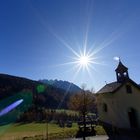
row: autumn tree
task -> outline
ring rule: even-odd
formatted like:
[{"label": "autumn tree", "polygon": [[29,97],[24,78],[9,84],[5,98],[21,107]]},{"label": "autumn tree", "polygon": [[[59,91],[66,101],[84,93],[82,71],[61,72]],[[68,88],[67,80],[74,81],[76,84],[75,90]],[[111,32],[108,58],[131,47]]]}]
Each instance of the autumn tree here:
[{"label": "autumn tree", "polygon": [[85,90],[85,86],[84,88],[83,86],[81,92],[79,92],[70,97],[70,99],[68,105],[69,109],[75,110],[81,112],[79,113],[83,113],[84,110],[86,113],[91,112],[95,112],[96,108],[95,110],[96,106],[95,101],[95,93],[94,95],[93,91]]}]

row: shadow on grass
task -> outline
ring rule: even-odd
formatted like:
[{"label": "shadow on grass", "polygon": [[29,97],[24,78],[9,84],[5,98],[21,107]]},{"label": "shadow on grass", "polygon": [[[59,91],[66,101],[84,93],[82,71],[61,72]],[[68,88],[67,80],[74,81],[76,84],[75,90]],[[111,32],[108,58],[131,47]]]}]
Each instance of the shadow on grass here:
[{"label": "shadow on grass", "polygon": [[107,140],[140,140],[140,129],[120,129],[116,127],[112,126],[108,124],[102,123],[102,125],[104,129],[105,130],[107,135],[108,135],[109,139]]},{"label": "shadow on grass", "polygon": [[87,127],[86,128],[85,132],[83,127],[79,127],[79,129],[76,135],[76,138],[81,138],[85,136],[85,137],[94,136],[96,135],[96,129],[95,131],[94,127],[89,127],[91,128]]}]

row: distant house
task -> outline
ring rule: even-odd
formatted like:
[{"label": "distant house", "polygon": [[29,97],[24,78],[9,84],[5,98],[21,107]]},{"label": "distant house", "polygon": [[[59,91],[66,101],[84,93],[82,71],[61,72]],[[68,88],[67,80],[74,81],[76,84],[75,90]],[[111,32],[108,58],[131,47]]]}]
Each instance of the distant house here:
[{"label": "distant house", "polygon": [[127,67],[123,65],[121,61],[119,61],[118,67],[115,69],[116,73],[117,81],[107,84],[97,92],[97,98],[98,106],[97,104],[99,116],[99,120],[105,123],[109,124],[118,128],[140,128],[140,86],[134,82],[134,81],[129,78],[128,69]]}]

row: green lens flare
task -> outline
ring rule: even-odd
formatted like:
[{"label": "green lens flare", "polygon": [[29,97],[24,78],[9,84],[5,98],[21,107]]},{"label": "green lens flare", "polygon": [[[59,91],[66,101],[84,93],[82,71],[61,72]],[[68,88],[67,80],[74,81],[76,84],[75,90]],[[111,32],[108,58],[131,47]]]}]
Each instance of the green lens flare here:
[{"label": "green lens flare", "polygon": [[44,92],[45,90],[45,86],[43,85],[38,85],[37,88],[37,92],[40,93]]}]

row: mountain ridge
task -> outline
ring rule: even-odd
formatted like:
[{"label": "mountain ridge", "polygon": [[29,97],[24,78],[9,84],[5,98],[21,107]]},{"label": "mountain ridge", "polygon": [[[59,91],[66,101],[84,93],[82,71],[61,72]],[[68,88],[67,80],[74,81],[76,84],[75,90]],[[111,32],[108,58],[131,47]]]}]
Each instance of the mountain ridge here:
[{"label": "mountain ridge", "polygon": [[74,93],[80,92],[82,89],[80,87],[73,83],[68,81],[59,80],[55,79],[55,80],[50,79],[52,80],[44,79],[43,80],[39,80],[39,82],[43,82],[42,83],[51,85],[55,87],[60,88],[69,92]]}]

